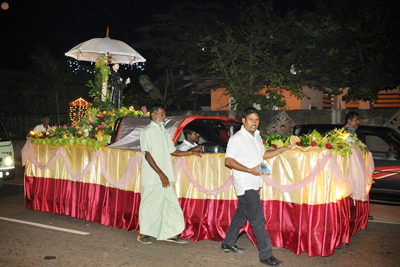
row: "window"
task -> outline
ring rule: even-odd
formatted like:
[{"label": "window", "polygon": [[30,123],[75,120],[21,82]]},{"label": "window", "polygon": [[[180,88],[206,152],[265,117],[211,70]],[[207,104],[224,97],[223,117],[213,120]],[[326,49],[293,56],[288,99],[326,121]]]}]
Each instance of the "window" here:
[{"label": "window", "polygon": [[366,144],[370,151],[379,152],[387,152],[391,147],[390,143],[389,145],[385,140],[384,141],[381,137],[372,135],[366,135]]}]

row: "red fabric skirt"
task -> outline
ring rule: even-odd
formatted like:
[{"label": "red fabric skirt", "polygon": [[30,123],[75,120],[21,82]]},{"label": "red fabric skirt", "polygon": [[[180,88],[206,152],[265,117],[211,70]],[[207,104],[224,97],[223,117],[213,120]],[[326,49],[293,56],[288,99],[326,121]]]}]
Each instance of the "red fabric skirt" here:
[{"label": "red fabric skirt", "polygon": [[[268,201],[262,201],[266,218],[266,227],[271,239],[272,246],[286,248],[299,255],[303,252],[307,252],[309,256],[328,256],[333,254],[335,249],[340,247],[342,243],[349,243],[350,237],[367,226],[369,210],[369,202],[355,202],[349,197],[334,203],[315,205],[302,205],[274,200]],[[58,214],[95,222],[120,229],[139,231],[139,223],[138,216],[140,200],[140,193],[107,187],[101,185],[49,178],[42,178],[25,176],[25,202],[28,209],[37,210]],[[237,200],[210,200],[181,198],[179,200],[184,214],[186,226],[181,237],[200,241],[204,239],[222,241],[228,229],[231,220],[236,210]],[[251,227],[248,222],[242,226],[241,232],[245,231],[256,246],[257,244]]]}]

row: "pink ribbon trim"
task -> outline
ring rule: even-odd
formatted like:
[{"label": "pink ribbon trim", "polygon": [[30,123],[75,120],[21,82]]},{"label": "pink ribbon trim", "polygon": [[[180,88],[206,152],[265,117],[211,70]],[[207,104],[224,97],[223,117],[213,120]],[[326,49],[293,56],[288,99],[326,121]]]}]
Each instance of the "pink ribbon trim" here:
[{"label": "pink ribbon trim", "polygon": [[48,161],[46,165],[43,165],[38,162],[32,145],[29,139],[24,146],[22,150],[22,165],[24,166],[27,160],[31,162],[40,169],[44,170],[52,166],[57,160],[60,154],[64,158],[65,168],[71,175],[75,180],[79,181],[86,175],[90,172],[93,165],[97,158],[100,158],[100,163],[101,173],[104,177],[108,183],[121,190],[127,188],[136,175],[135,168],[136,164],[140,167],[142,162],[141,153],[137,153],[132,157],[129,160],[128,166],[121,178],[117,183],[108,175],[104,156],[104,152],[98,149],[95,154],[91,160],[82,173],[78,175],[70,166],[69,161],[64,152],[62,147],[58,147],[54,156]]},{"label": "pink ribbon trim", "polygon": [[[341,191],[347,193],[348,189],[348,184],[344,179],[339,166],[336,160],[327,153],[322,159],[318,160],[317,164],[313,169],[307,176],[307,177],[298,183],[293,185],[283,185],[276,182],[268,175],[263,175],[263,179],[266,184],[272,187],[276,188],[281,192],[292,192],[301,188],[312,182],[316,178],[318,174],[325,166],[328,161],[331,160],[331,166],[333,166],[332,174],[334,181]],[[174,164],[174,172],[176,177],[181,167],[187,176],[190,182],[200,191],[206,194],[215,196],[229,188],[233,182],[233,177],[231,176],[229,177],[222,187],[214,190],[210,190],[206,189],[198,184],[194,178],[188,167],[185,159],[181,157]]]},{"label": "pink ribbon trim", "polygon": [[[308,175],[301,181],[292,185],[283,185],[276,182],[268,175],[263,175],[263,181],[268,185],[277,189],[281,192],[293,192],[307,185],[313,181],[330,160],[332,177],[335,184],[344,195],[346,197],[352,194],[352,198],[356,200],[367,201],[370,187],[373,182],[372,177],[374,169],[374,164],[372,155],[369,151],[369,165],[367,169],[360,149],[352,149],[352,154],[350,160],[350,165],[348,178],[348,182],[346,182],[336,159],[327,154],[317,161],[316,165]],[[55,163],[60,155],[64,158],[65,168],[75,180],[80,181],[83,177],[89,173],[96,159],[100,157],[100,163],[101,173],[108,183],[121,190],[126,188],[136,177],[136,163],[140,168],[142,164],[141,152],[139,152],[129,159],[128,166],[119,181],[115,182],[108,174],[104,157],[104,152],[100,150],[97,151],[82,173],[79,175],[73,171],[62,147],[57,148],[55,155],[48,161],[46,165],[42,165],[37,161],[33,147],[29,139],[22,150],[22,165],[24,166],[27,160],[44,171]],[[181,167],[189,180],[199,191],[209,195],[215,196],[223,192],[231,186],[233,182],[232,174],[220,188],[213,190],[209,190],[199,185],[189,169],[185,158],[181,157],[173,164],[174,173],[176,177]]]}]

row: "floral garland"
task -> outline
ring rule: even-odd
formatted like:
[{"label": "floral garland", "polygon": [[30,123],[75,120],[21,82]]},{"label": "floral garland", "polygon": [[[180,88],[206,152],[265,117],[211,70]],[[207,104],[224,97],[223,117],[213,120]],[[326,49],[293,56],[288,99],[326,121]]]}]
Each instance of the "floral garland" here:
[{"label": "floral garland", "polygon": [[340,155],[343,156],[352,155],[351,148],[360,148],[360,149],[364,155],[368,150],[366,145],[361,142],[358,138],[356,134],[353,135],[349,133],[344,132],[343,129],[335,129],[328,132],[324,135],[322,135],[315,130],[309,134],[301,136],[291,135],[292,134],[284,135],[276,134],[268,136],[263,136],[263,142],[266,150],[274,150],[274,149],[289,145],[292,145],[304,147],[318,147],[325,148],[329,150],[333,150]]},{"label": "floral garland", "polygon": [[43,144],[49,144],[53,146],[76,145],[83,145],[92,147],[97,150],[101,147],[106,145],[110,142],[113,129],[115,122],[118,118],[131,117],[142,117],[146,116],[149,117],[149,113],[144,106],[139,110],[135,110],[133,106],[128,107],[130,108],[123,107],[117,110],[113,109],[101,111],[99,108],[93,107],[89,108],[86,116],[81,118],[78,123],[73,123],[69,126],[65,125],[61,126],[53,126],[49,131],[43,132],[30,132],[31,143]]}]

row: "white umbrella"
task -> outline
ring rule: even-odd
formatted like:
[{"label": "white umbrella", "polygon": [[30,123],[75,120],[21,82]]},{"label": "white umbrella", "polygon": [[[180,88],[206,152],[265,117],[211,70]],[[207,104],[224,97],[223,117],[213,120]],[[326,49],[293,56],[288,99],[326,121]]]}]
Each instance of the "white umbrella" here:
[{"label": "white umbrella", "polygon": [[76,46],[66,53],[65,54],[66,56],[74,58],[80,61],[96,62],[101,55],[108,55],[113,58],[112,63],[127,64],[133,64],[139,62],[146,62],[146,59],[142,56],[135,50],[124,42],[106,37],[107,38],[94,38],[84,42]]}]

